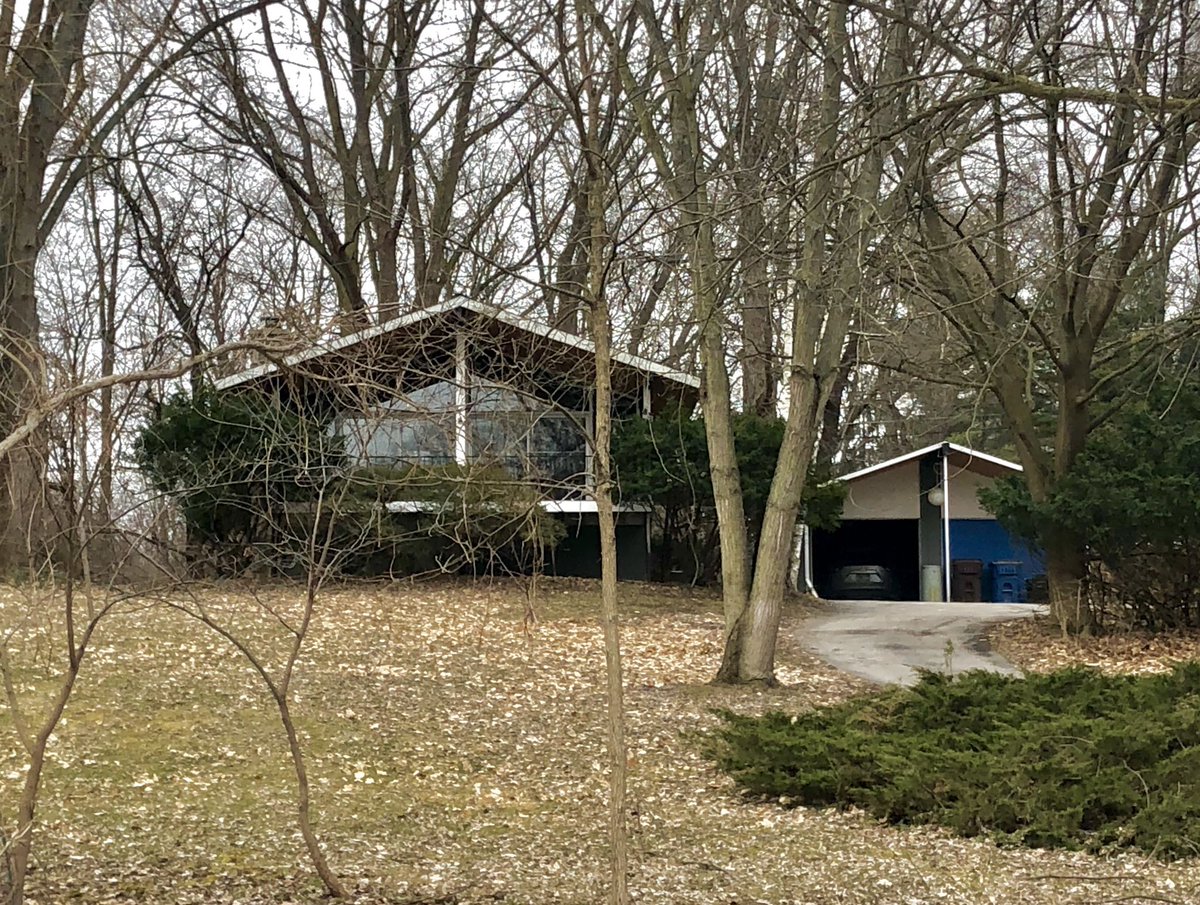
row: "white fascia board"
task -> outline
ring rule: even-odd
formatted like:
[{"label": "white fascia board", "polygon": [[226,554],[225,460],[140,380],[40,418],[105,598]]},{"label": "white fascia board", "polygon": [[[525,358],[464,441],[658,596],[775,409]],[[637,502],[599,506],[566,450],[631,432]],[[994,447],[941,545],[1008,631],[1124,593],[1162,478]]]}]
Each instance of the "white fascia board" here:
[{"label": "white fascia board", "polygon": [[428,512],[435,512],[442,508],[441,504],[431,501],[400,500],[385,502],[385,508],[389,513],[400,514],[408,514]]},{"label": "white fascia board", "polygon": [[949,449],[969,457],[982,460],[1018,473],[1023,472],[1023,466],[1017,463],[998,457],[962,446],[952,442],[948,442],[947,445]]},{"label": "white fascia board", "polygon": [[[597,504],[591,500],[542,500],[537,503],[545,512],[559,514],[584,514],[597,512]],[[404,500],[388,501],[384,506],[389,513],[409,514],[440,511],[444,504],[434,501]],[[652,507],[645,504],[614,505],[615,512],[650,512]]]},{"label": "white fascia board", "polygon": [[887,469],[911,460],[920,458],[942,448],[944,444],[938,443],[886,461],[878,464],[861,469],[846,475],[840,476],[837,480],[845,482],[852,481],[870,474]]},{"label": "white fascia board", "polygon": [[[461,308],[519,329],[592,354],[596,351],[594,344],[587,340],[541,324],[529,318],[521,317],[469,299],[456,299],[398,317],[381,324],[314,345],[303,351],[286,356],[283,360],[284,367],[293,367],[301,363],[436,316]],[[612,354],[613,360],[637,370],[654,374],[695,389],[701,388],[699,379],[656,362],[615,350]],[[216,388],[221,391],[279,370],[272,364],[266,364],[246,370],[217,381]]]},{"label": "white fascia board", "polygon": [[990,463],[1017,473],[1023,472],[1023,468],[1019,464],[947,441],[932,445],[869,467],[864,468],[838,478],[839,481],[848,482],[904,463],[911,460],[920,458],[940,450],[950,450],[966,456]]},{"label": "white fascia board", "polygon": [[598,508],[594,500],[543,500],[538,503],[545,512],[560,514],[572,514],[595,513]]},{"label": "white fascia board", "polygon": [[[566,514],[594,513],[598,511],[597,503],[593,500],[543,500],[539,504],[546,512]],[[632,503],[628,504],[613,504],[614,512],[629,512],[648,513],[653,511],[652,506],[647,504]]]},{"label": "white fascia board", "polygon": [[223,390],[268,374],[276,370],[276,366],[272,364],[263,364],[217,380],[214,385],[217,390]]}]

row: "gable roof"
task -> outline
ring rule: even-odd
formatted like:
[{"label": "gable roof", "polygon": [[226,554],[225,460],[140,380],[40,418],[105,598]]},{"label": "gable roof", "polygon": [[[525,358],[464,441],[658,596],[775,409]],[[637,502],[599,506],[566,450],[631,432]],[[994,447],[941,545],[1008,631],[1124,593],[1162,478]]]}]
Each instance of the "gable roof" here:
[{"label": "gable roof", "polygon": [[948,456],[953,464],[957,467],[994,476],[1007,473],[1023,473],[1023,467],[1017,463],[1004,459],[948,441],[944,441],[856,471],[838,478],[842,482],[851,482],[863,477],[895,467],[910,461],[917,460],[939,451]]},{"label": "gable roof", "polygon": [[[283,368],[291,368],[377,337],[384,337],[457,312],[464,312],[546,340],[559,346],[594,356],[595,346],[591,341],[542,324],[530,318],[516,315],[498,308],[465,298],[451,300],[348,334],[319,341],[306,349],[286,356],[282,360]],[[611,357],[614,363],[672,382],[692,390],[700,389],[700,381],[693,376],[645,358],[614,350]],[[256,366],[221,379],[215,384],[218,390],[229,389],[278,372],[280,368],[273,363]]]}]

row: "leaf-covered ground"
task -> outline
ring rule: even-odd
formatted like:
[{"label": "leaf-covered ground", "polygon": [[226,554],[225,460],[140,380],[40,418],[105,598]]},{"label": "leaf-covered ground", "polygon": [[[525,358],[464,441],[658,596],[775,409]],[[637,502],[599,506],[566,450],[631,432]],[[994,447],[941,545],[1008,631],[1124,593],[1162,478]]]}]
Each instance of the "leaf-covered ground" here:
[{"label": "leaf-covered ground", "polygon": [[1032,672],[1047,672],[1071,666],[1087,666],[1111,674],[1143,675],[1167,672],[1178,662],[1200,660],[1200,631],[1186,631],[1152,634],[1141,631],[1098,636],[1064,637],[1060,629],[1046,616],[995,625],[989,630],[988,640],[1000,653],[1020,668]]},{"label": "leaf-covered ground", "polygon": [[[514,584],[340,586],[324,593],[296,687],[296,710],[308,748],[319,829],[333,863],[366,903],[597,903],[603,901],[605,760],[597,588],[587,583],[555,583],[546,587],[536,628],[522,631],[523,594]],[[891,905],[1014,903],[1189,902],[1200,901],[1200,865],[1165,865],[1134,856],[1105,861],[1083,855],[1010,850],[932,830],[885,827],[861,815],[748,804],[698,754],[689,734],[713,725],[712,708],[799,710],[841,699],[863,687],[789,645],[781,651],[783,690],[717,689],[706,684],[718,661],[721,620],[714,598],[649,586],[623,586],[631,772],[633,892],[639,902]],[[30,894],[35,903],[314,903],[322,899],[294,830],[291,774],[281,729],[259,682],[228,644],[178,613],[155,605],[129,608],[105,625],[55,741],[46,779]],[[279,623],[263,617],[249,588],[205,590],[202,602],[265,652],[278,649]],[[11,816],[23,759],[6,724],[0,807]],[[276,588],[256,593],[284,610],[299,602],[298,590]],[[14,592],[0,607],[10,624],[21,604]],[[31,642],[27,655],[35,668],[48,654]],[[21,692],[38,687],[37,669],[31,668]],[[804,613],[795,608],[786,616],[793,627]]]}]

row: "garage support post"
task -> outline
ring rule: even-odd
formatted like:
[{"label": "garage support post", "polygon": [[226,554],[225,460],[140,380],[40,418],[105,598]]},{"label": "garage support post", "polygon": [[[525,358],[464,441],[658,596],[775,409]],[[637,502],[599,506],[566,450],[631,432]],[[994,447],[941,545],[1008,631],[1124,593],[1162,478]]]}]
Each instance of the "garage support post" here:
[{"label": "garage support post", "polygon": [[[945,599],[944,590],[945,586],[943,560],[945,548],[945,541],[942,506],[937,505],[930,494],[941,485],[944,472],[944,452],[939,449],[923,457],[919,463],[919,497],[918,546],[920,569],[920,596],[923,601],[934,602]],[[932,570],[937,570],[936,575],[931,574]]]},{"label": "garage support post", "polygon": [[948,447],[943,446],[941,450],[941,464],[942,468],[941,481],[942,498],[941,507],[941,514],[943,537],[942,564],[942,573],[944,596],[945,601],[950,602],[952,594],[950,510],[949,451]]}]

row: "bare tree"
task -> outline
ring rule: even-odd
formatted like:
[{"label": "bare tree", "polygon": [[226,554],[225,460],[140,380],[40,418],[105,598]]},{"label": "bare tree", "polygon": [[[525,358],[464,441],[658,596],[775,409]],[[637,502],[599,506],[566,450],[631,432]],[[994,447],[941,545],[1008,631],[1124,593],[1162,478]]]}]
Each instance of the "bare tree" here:
[{"label": "bare tree", "polygon": [[[271,698],[287,742],[295,783],[297,825],[310,861],[330,897],[347,898],[350,892],[330,864],[313,825],[313,801],[304,746],[293,713],[292,692],[298,664],[319,608],[321,586],[336,568],[339,559],[355,552],[338,533],[338,511],[345,501],[348,485],[344,484],[332,488],[318,487],[311,507],[298,519],[275,520],[275,527],[284,524],[291,528],[282,539],[288,549],[299,554],[304,570],[304,590],[299,606],[257,595],[254,615],[279,628],[275,648],[257,649],[250,638],[262,633],[245,631],[246,608],[240,604],[223,610],[205,601],[203,595],[188,595],[173,599],[170,605],[207,626],[231,644],[254,671]],[[298,439],[289,432],[288,441]]]},{"label": "bare tree", "polygon": [[[719,262],[714,238],[715,214],[710,192],[708,163],[701,153],[699,108],[702,75],[714,47],[714,18],[689,4],[686,17],[676,18],[674,31],[669,38],[658,10],[644,0],[633,7],[647,38],[649,71],[639,78],[627,51],[618,62],[627,95],[657,171],[678,214],[681,242],[686,251],[694,320],[699,329],[699,349],[703,375],[706,424],[713,487],[721,533],[722,578],[727,636],[732,638],[738,632],[749,589],[749,554],[740,480],[733,440],[731,387],[725,357],[724,323],[719,310]],[[667,100],[665,131],[661,133],[652,94],[656,81]],[[721,677],[731,678],[730,667],[722,665]],[[609,43],[617,47],[609,28]],[[692,23],[699,13],[699,25]]]},{"label": "bare tree", "polygon": [[[1045,500],[1080,455],[1092,430],[1135,392],[1168,349],[1191,329],[1192,317],[1171,299],[1161,275],[1185,263],[1178,257],[1194,232],[1196,116],[1180,99],[1193,93],[1199,74],[1192,55],[1198,21],[1190,3],[1150,0],[1126,6],[1059,4],[1050,15],[1031,9],[978,32],[981,43],[957,48],[959,57],[1006,60],[1010,75],[982,65],[975,70],[986,89],[1002,92],[986,106],[971,102],[932,122],[904,161],[913,178],[912,220],[920,253],[907,276],[953,327],[970,353],[977,381],[989,388],[1005,418],[1034,500]],[[1069,631],[1085,630],[1089,621],[1083,586],[1085,558],[1082,539],[1060,533],[1046,539],[1046,562],[1055,616]],[[1111,83],[1097,89],[1092,81],[1097,65],[1112,73]],[[1047,406],[1054,411],[1052,432],[1043,431],[1038,418]]]},{"label": "bare tree", "polygon": [[736,213],[735,265],[737,278],[732,291],[739,297],[740,323],[740,356],[742,410],[764,416],[775,416],[778,402],[778,359],[775,346],[775,313],[788,278],[788,194],[779,195],[779,170],[790,170],[787,135],[796,128],[795,116],[804,107],[796,89],[808,64],[807,48],[799,47],[787,53],[787,45],[798,38],[781,10],[742,1],[728,6],[714,6],[714,12],[722,17],[721,37],[723,46],[715,74],[733,90],[731,102],[717,107],[713,115],[729,133],[730,200]]},{"label": "bare tree", "polygon": [[[429,307],[454,287],[454,273],[464,253],[486,234],[506,199],[521,189],[524,168],[509,155],[497,161],[487,145],[525,106],[529,88],[498,82],[511,51],[493,35],[485,4],[473,1],[458,9],[420,0],[412,5],[298,0],[276,11],[260,13],[258,35],[248,38],[223,30],[206,58],[210,72],[199,72],[187,86],[216,135],[245,148],[274,176],[306,241],[322,257],[335,282],[341,310],[347,326],[396,317],[406,296],[418,307]],[[304,62],[316,70],[316,86],[293,56],[292,32],[305,36]],[[448,13],[463,16],[448,29],[439,16]],[[263,54],[269,72],[263,73],[251,62]],[[536,135],[527,154],[538,155]]]},{"label": "bare tree", "polygon": [[[87,0],[62,0],[34,4],[19,13],[15,2],[0,3],[0,70],[4,75],[0,96],[0,248],[0,327],[3,331],[3,355],[0,359],[0,431],[12,432],[44,386],[35,285],[38,257],[52,229],[91,166],[89,156],[118,125],[127,111],[178,61],[188,55],[206,32],[204,28],[184,36],[176,48],[167,52],[167,31],[179,4],[171,4],[130,49],[121,48],[121,65],[92,103],[83,106],[87,52],[86,36],[97,6]],[[27,564],[40,533],[40,489],[46,460],[33,435],[22,448],[13,450],[0,469],[0,496],[3,500],[0,559],[7,569]],[[245,8],[224,13],[210,28],[221,27],[247,13]],[[259,0],[250,9],[266,6],[273,0]]]},{"label": "bare tree", "polygon": [[[796,28],[820,35],[822,71],[813,97],[795,96],[787,102],[809,112],[818,125],[807,146],[810,156],[776,168],[775,191],[795,201],[776,210],[773,223],[766,222],[766,189],[754,183],[763,168],[759,131],[771,128],[765,120],[778,105],[768,85],[750,89],[750,54],[744,16],[721,19],[702,4],[690,5],[668,33],[662,23],[672,21],[647,1],[636,5],[647,39],[652,81],[639,80],[627,56],[623,71],[646,141],[676,211],[690,262],[690,283],[704,375],[704,407],[714,494],[720,527],[727,642],[718,680],[773,682],[775,644],[800,500],[819,431],[819,419],[839,374],[851,316],[859,300],[858,283],[870,239],[880,224],[888,143],[899,116],[906,30],[904,17],[860,15],[856,26],[872,36],[872,46],[851,60],[847,24],[849,6],[839,1],[812,7]],[[749,305],[749,344],[767,346],[763,307],[769,294],[765,249],[785,247],[761,238],[789,228],[792,223],[801,231],[800,242],[790,241],[787,318],[791,336],[786,382],[787,424],[757,551],[750,551],[733,439],[733,400],[726,361],[728,325],[736,311],[745,325]],[[723,303],[721,291],[726,275],[714,186],[722,173],[720,153],[707,154],[702,143],[706,71],[721,36],[715,29],[724,20],[734,48],[734,81],[744,84],[743,102],[752,105],[739,116],[743,157],[736,160],[735,185],[743,213],[733,244],[742,252],[743,294],[736,302]],[[756,406],[766,409],[770,392],[761,348],[748,349]],[[772,52],[780,23],[774,16],[762,16],[766,52]],[[665,115],[660,123],[648,98],[664,97]],[[793,77],[791,90],[804,90],[808,80]],[[860,81],[853,85],[846,73],[853,69]],[[795,77],[799,65],[781,65]]]},{"label": "bare tree", "polygon": [[605,39],[593,23],[610,12],[600,10],[589,0],[577,0],[574,11],[574,73],[563,60],[564,94],[570,104],[569,112],[577,131],[585,172],[582,188],[587,210],[586,283],[582,297],[590,311],[591,331],[595,347],[595,497],[600,530],[602,621],[604,637],[608,702],[610,886],[608,900],[612,905],[629,904],[626,795],[627,775],[623,681],[617,601],[617,562],[612,455],[613,403],[612,376],[612,328],[607,300],[607,277],[614,249],[608,222],[613,161],[606,139],[611,140],[611,118],[622,97],[617,48],[611,30]]},{"label": "bare tree", "polygon": [[[91,441],[79,434],[89,398],[112,388],[134,386],[150,381],[177,378],[202,361],[189,360],[144,371],[109,374],[75,381],[63,389],[43,397],[25,413],[18,427],[0,439],[0,460],[25,446],[31,436],[42,434],[54,423],[67,426],[54,488],[59,531],[50,540],[58,551],[42,581],[28,583],[22,593],[25,608],[14,608],[0,628],[0,672],[13,728],[28,760],[14,823],[4,834],[5,884],[2,888],[7,904],[18,905],[23,902],[35,834],[36,813],[48,748],[79,679],[96,632],[107,617],[136,596],[94,573],[90,559],[96,539],[103,536],[94,521],[99,485],[94,471],[81,463],[77,453]],[[32,668],[31,651],[50,650],[49,682],[29,686],[27,672]]]},{"label": "bare tree", "polygon": [[883,179],[893,133],[905,107],[904,78],[908,70],[908,18],[858,23],[877,36],[879,53],[858,61],[854,68],[864,72],[867,88],[852,108],[846,104],[849,41],[847,27],[848,5],[832,1],[825,11],[823,75],[818,107],[818,131],[813,148],[813,173],[808,186],[803,221],[804,236],[792,306],[786,426],[760,535],[739,660],[740,679],[773,682],[775,647],[795,527],[805,481],[815,450],[822,413],[842,372],[847,333],[860,299],[861,276],[866,257],[889,203]]}]

